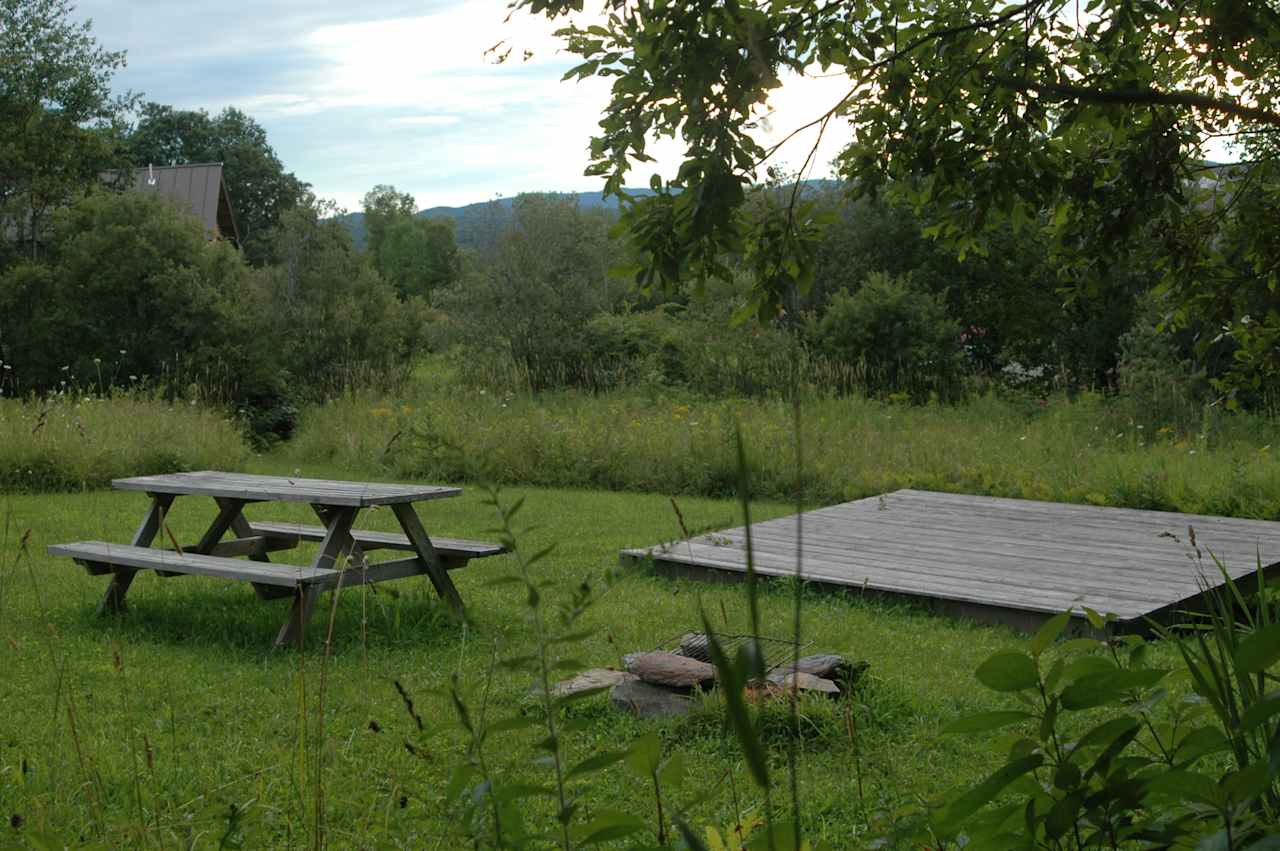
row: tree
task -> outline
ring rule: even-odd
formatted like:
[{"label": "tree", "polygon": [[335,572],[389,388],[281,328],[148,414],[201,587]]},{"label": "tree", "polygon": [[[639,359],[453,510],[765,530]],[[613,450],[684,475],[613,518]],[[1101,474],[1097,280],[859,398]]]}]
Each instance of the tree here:
[{"label": "tree", "polygon": [[105,50],[93,39],[89,22],[73,23],[69,20],[73,8],[69,0],[0,0],[0,244],[0,264],[7,254],[36,258],[51,211],[100,181],[102,173],[120,165],[119,142],[125,115],[135,101],[132,95],[111,96],[111,78],[125,63],[125,53]]},{"label": "tree", "polygon": [[287,171],[268,142],[265,130],[252,117],[230,106],[213,117],[203,110],[179,110],[167,105],[148,103],[143,106],[140,118],[128,137],[127,148],[129,158],[136,167],[221,161],[246,258],[255,264],[263,262],[268,252],[268,237],[283,213],[299,204],[309,186]]},{"label": "tree", "polygon": [[376,258],[379,254],[385,234],[393,222],[403,218],[412,217],[416,210],[416,202],[412,195],[398,191],[394,186],[379,184],[363,196],[364,221],[367,234],[366,250]]},{"label": "tree", "polygon": [[455,240],[453,220],[445,218],[430,219],[401,217],[391,222],[381,237],[375,265],[383,278],[395,288],[402,300],[414,296],[426,297],[432,292],[451,285],[461,273],[461,257]]},{"label": "tree", "polygon": [[[621,195],[624,176],[655,135],[679,136],[687,147],[680,171],[670,185],[654,179],[657,196],[628,203],[627,222],[648,260],[639,282],[658,287],[722,272],[726,255],[750,258],[756,282],[755,307],[766,316],[793,290],[807,288],[813,271],[810,232],[819,224],[795,196],[751,221],[743,220],[744,188],[780,148],[762,148],[749,131],[784,74],[837,73],[848,76],[847,92],[811,122],[824,133],[835,117],[847,119],[852,131],[838,168],[860,194],[886,193],[939,216],[932,233],[963,253],[982,251],[1001,226],[1046,231],[1068,283],[1087,293],[1104,269],[1138,240],[1156,240],[1163,288],[1173,296],[1170,322],[1227,323],[1238,339],[1239,364],[1231,385],[1280,377],[1280,310],[1243,320],[1236,300],[1207,299],[1202,273],[1234,279],[1225,289],[1275,294],[1280,276],[1280,256],[1258,227],[1234,259],[1249,270],[1247,279],[1231,273],[1242,266],[1223,254],[1216,234],[1235,209],[1237,193],[1252,185],[1275,195],[1280,110],[1280,14],[1268,0],[1205,2],[1096,0],[1083,10],[1067,0],[856,0],[622,2],[608,0],[603,24],[561,31],[584,62],[566,76],[603,76],[614,81],[589,172],[607,177],[607,190]],[[1206,143],[1213,138],[1246,139],[1250,161],[1239,176],[1226,179],[1206,166]],[[554,17],[583,6],[581,0],[514,0],[514,6]],[[1218,187],[1214,198],[1205,200],[1205,183]]]},{"label": "tree", "polygon": [[401,304],[394,289],[355,251],[348,228],[334,216],[334,207],[309,195],[297,206],[283,215],[270,240],[272,264],[260,274],[265,286],[265,311],[279,322],[274,340],[277,362],[288,373],[297,396],[314,400],[347,388],[352,381],[377,382],[395,379],[420,348],[425,320],[424,304],[417,298]]},{"label": "tree", "polygon": [[619,255],[618,246],[609,239],[610,219],[603,211],[581,211],[574,196],[522,195],[514,199],[512,224],[499,238],[496,248],[478,259],[478,269],[439,295],[439,304],[453,322],[463,343],[474,353],[495,354],[520,368],[534,389],[574,381],[588,348],[588,320],[617,306],[623,291],[620,282],[609,279],[609,271]]},{"label": "tree", "polygon": [[238,253],[227,244],[209,241],[200,222],[159,198],[143,193],[97,193],[57,210],[45,262],[24,261],[0,277],[0,356],[17,374],[24,388],[39,392],[58,388],[62,383],[107,384],[133,376],[208,386],[211,376],[224,376],[233,384],[244,374],[245,346],[265,336],[249,326],[255,312],[243,309],[250,296],[247,272]]}]

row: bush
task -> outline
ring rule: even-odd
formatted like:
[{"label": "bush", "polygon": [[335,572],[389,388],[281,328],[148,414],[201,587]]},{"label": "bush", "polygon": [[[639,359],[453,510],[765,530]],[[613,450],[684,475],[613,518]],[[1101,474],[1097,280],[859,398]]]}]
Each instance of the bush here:
[{"label": "bush", "polygon": [[292,396],[302,400],[321,400],[355,387],[391,387],[404,378],[424,343],[427,308],[422,299],[413,296],[401,303],[394,288],[380,277],[355,250],[348,229],[332,215],[333,208],[314,200],[284,214],[273,238],[273,265],[259,274],[258,310],[271,319],[270,358],[288,383]]},{"label": "bush", "polygon": [[959,397],[962,368],[959,326],[948,317],[940,298],[911,288],[908,278],[894,278],[874,272],[861,289],[851,295],[846,289],[836,294],[813,332],[819,349],[829,358],[861,371],[867,390],[878,395],[904,393],[914,401],[924,402],[934,395],[945,400]]},{"label": "bush", "polygon": [[195,395],[236,409],[256,443],[266,444],[291,435],[301,403],[322,399],[355,383],[384,389],[404,375],[421,342],[426,305],[415,297],[402,304],[394,291],[355,252],[341,223],[321,220],[327,209],[313,201],[284,215],[271,241],[277,266],[252,271],[229,243],[208,241],[200,223],[157,197],[134,193],[101,193],[82,200],[57,214],[55,236],[44,264],[23,263],[0,275],[0,353],[8,393],[47,393],[86,386],[99,396],[123,387],[148,386],[171,398]]},{"label": "bush", "polygon": [[512,222],[493,250],[482,255],[458,284],[442,292],[436,302],[449,317],[454,339],[467,350],[462,367],[473,379],[487,382],[504,372],[522,379],[530,389],[591,383],[584,358],[591,353],[587,324],[598,315],[615,309],[621,301],[623,285],[608,276],[619,251],[608,235],[610,221],[604,213],[579,211],[576,198],[547,195],[524,195],[514,201]]},{"label": "bush", "polygon": [[1117,384],[1122,397],[1130,403],[1136,418],[1163,424],[1175,424],[1185,429],[1194,428],[1198,423],[1204,406],[1210,399],[1210,388],[1205,370],[1194,362],[1186,348],[1174,333],[1159,328],[1160,317],[1155,302],[1149,301],[1144,307],[1133,327],[1120,338],[1120,355],[1117,370]]},{"label": "bush", "polygon": [[199,222],[156,197],[134,193],[101,193],[84,199],[58,213],[48,263],[20,264],[0,276],[0,356],[13,370],[22,389],[43,392],[78,383],[103,383],[102,365],[108,362],[115,380],[201,377],[239,373],[244,369],[240,340],[254,336],[245,323],[253,319],[237,307],[248,299],[248,273],[238,253],[226,243],[208,241]]}]

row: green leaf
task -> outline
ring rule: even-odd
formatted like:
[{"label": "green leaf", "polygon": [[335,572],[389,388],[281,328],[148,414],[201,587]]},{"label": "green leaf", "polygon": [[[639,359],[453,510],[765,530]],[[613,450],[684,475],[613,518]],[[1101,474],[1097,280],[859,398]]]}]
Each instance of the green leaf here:
[{"label": "green leaf", "polygon": [[1070,610],[1054,616],[1044,623],[1030,642],[1030,649],[1033,656],[1038,657],[1058,638],[1070,621],[1071,615]]},{"label": "green leaf", "polygon": [[541,723],[541,719],[531,716],[524,716],[512,716],[498,720],[487,726],[486,732],[490,734],[522,729]]},{"label": "green leaf", "polygon": [[1016,710],[1005,710],[988,712],[962,718],[955,721],[943,728],[943,732],[950,734],[984,732],[1003,728],[1035,717],[1032,713]]},{"label": "green leaf", "polygon": [[644,823],[639,819],[629,814],[615,811],[603,811],[579,830],[581,838],[577,841],[579,846],[586,846],[623,839],[644,829]]},{"label": "green leaf", "polygon": [[1189,764],[1206,755],[1226,750],[1230,747],[1230,741],[1220,728],[1214,727],[1202,727],[1193,730],[1188,733],[1179,741],[1175,750],[1175,757],[1184,764]]},{"label": "green leaf", "polygon": [[1042,755],[1037,754],[1009,762],[988,777],[983,782],[949,805],[943,814],[943,822],[954,827],[992,800],[1011,783],[1042,765],[1044,760]]},{"label": "green leaf", "polygon": [[678,788],[683,782],[685,775],[685,761],[682,753],[676,752],[669,757],[659,770],[658,777],[661,786],[665,788]]},{"label": "green leaf", "polygon": [[1045,818],[1044,824],[1047,837],[1055,840],[1065,835],[1070,829],[1076,825],[1085,814],[1082,809],[1085,797],[1085,790],[1080,790],[1056,801]]},{"label": "green leaf", "polygon": [[1238,804],[1250,801],[1267,791],[1271,786],[1270,765],[1265,761],[1258,761],[1238,771],[1228,773],[1220,782],[1221,787],[1231,800]]},{"label": "green leaf", "polygon": [[[725,654],[704,611],[701,618],[705,633],[709,635],[708,650],[717,672],[725,702],[729,723],[742,750],[753,779],[763,790],[770,787],[767,758],[746,706],[744,693],[745,675]],[[739,441],[740,466],[743,462],[741,456],[743,450]],[[750,585],[748,595],[750,600],[752,591]],[[744,655],[740,649],[739,658]]]},{"label": "green leaf", "polygon": [[1000,692],[1014,692],[1034,688],[1038,683],[1038,670],[1034,659],[1024,653],[1008,651],[994,654],[979,666],[975,674],[978,680],[992,690]]},{"label": "green leaf", "polygon": [[613,687],[611,684],[586,689],[582,689],[574,692],[556,697],[553,701],[553,705],[557,707],[592,697],[611,690]]},{"label": "green leaf", "polygon": [[508,801],[531,797],[543,797],[556,798],[557,792],[553,787],[530,784],[507,784],[500,786],[496,786],[490,789],[490,795],[497,801]]},{"label": "green leaf", "polygon": [[1086,675],[1065,688],[1062,693],[1063,707],[1075,711],[1092,708],[1121,700],[1128,692],[1152,687],[1168,674],[1168,670],[1150,669],[1134,670],[1115,670]]},{"label": "green leaf", "polygon": [[1129,716],[1120,716],[1101,723],[1093,728],[1079,739],[1075,744],[1075,750],[1079,751],[1090,748],[1099,747],[1107,747],[1120,737],[1140,727],[1140,721],[1136,718]]},{"label": "green leaf", "polygon": [[471,781],[478,773],[478,768],[465,762],[455,766],[451,772],[449,780],[445,790],[445,798],[449,801],[456,801]]},{"label": "green leaf", "polygon": [[1234,654],[1235,665],[1243,674],[1263,672],[1280,660],[1280,623],[1267,626],[1252,633],[1239,644]]},{"label": "green leaf", "polygon": [[1273,692],[1247,708],[1241,718],[1241,729],[1246,732],[1255,728],[1276,715],[1280,713],[1280,692]]},{"label": "green leaf", "polygon": [[636,740],[624,755],[627,764],[636,776],[643,780],[649,780],[657,770],[661,761],[661,742],[657,733],[651,732]]},{"label": "green leaf", "polygon": [[1176,800],[1202,804],[1211,807],[1217,807],[1219,800],[1217,785],[1211,778],[1198,773],[1181,770],[1171,770],[1157,776],[1150,781],[1148,788],[1150,794],[1172,798]]},{"label": "green leaf", "polygon": [[584,774],[595,772],[612,765],[627,757],[628,751],[606,751],[587,758],[574,765],[565,775],[566,779],[572,778]]}]

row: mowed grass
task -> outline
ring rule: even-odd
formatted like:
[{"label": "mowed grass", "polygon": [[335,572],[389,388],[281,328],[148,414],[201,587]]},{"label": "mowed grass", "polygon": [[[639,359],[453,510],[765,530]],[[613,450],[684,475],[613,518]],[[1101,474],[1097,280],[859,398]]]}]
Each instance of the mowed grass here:
[{"label": "mowed grass", "polygon": [[[48,543],[85,539],[126,541],[146,508],[144,496],[103,491],[0,498],[0,804],[2,845],[44,835],[56,846],[216,847],[228,837],[250,847],[314,846],[319,831],[331,847],[457,848],[465,842],[463,826],[444,792],[451,769],[465,760],[465,740],[445,691],[455,672],[466,698],[477,705],[487,685],[491,718],[516,710],[528,699],[529,677],[492,667],[493,656],[528,652],[534,640],[519,586],[488,583],[517,569],[511,556],[478,561],[453,574],[472,618],[466,627],[451,619],[424,578],[382,585],[377,593],[342,591],[334,611],[332,655],[321,652],[329,597],[311,623],[306,653],[269,649],[287,604],[259,601],[247,585],[200,578],[139,575],[124,619],[93,614],[106,580],[43,554]],[[932,615],[923,609],[825,593],[805,593],[802,631],[813,648],[869,661],[870,675],[853,701],[803,703],[801,779],[806,829],[840,847],[858,847],[905,805],[956,793],[1000,763],[1000,746],[974,738],[939,735],[941,726],[958,715],[1001,705],[976,685],[971,672],[989,653],[1024,641],[1010,631]],[[535,568],[555,598],[585,579],[598,585],[622,548],[678,538],[677,520],[666,496],[513,487],[503,497],[527,499],[518,521],[538,527],[520,537],[530,552],[554,541],[558,548]],[[684,754],[689,778],[668,800],[696,825],[729,825],[762,802],[713,705],[680,721],[650,722],[619,715],[599,696],[570,710],[585,728],[566,737],[571,760],[625,746],[647,730],[660,729],[667,752]],[[588,665],[618,666],[621,653],[651,647],[698,625],[700,608],[732,632],[748,628],[743,586],[678,581],[635,570],[622,574],[585,620],[599,630],[572,653]],[[580,785],[585,816],[604,806],[653,819],[652,792],[618,765]],[[423,504],[424,522],[439,534],[485,539],[496,518],[477,487],[460,497]],[[547,769],[535,766],[534,731],[496,734],[485,751],[500,782],[547,782]],[[688,527],[697,531],[740,521],[730,501],[688,498],[678,501]],[[760,602],[764,632],[788,635],[792,597],[787,583],[767,583]],[[212,515],[212,502],[187,498],[177,503],[169,525],[179,541],[194,539]],[[367,471],[258,461],[254,471],[367,479]],[[787,732],[782,711],[764,717],[765,739],[781,771]],[[254,516],[311,521],[304,507],[261,506]],[[414,701],[426,728],[418,734],[393,684],[399,681]],[[525,813],[533,826],[551,825],[548,808],[531,799]],[[385,512],[365,512],[362,526],[390,529],[393,519]],[[756,504],[758,518],[788,513],[787,504]]]}]

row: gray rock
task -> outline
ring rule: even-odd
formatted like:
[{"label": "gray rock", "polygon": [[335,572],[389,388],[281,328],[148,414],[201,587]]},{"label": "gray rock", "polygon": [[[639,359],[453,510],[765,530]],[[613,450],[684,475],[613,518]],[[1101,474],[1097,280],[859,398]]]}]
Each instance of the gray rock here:
[{"label": "gray rock", "polygon": [[793,674],[787,673],[783,674],[776,679],[771,675],[770,684],[778,687],[783,694],[790,693],[794,682],[794,686],[798,691],[815,692],[831,695],[836,695],[840,694],[840,688],[830,680],[802,672]]},{"label": "gray rock", "polygon": [[648,683],[680,689],[710,686],[715,681],[715,668],[708,663],[677,654],[661,651],[626,656],[624,660],[629,671]]},{"label": "gray rock", "polygon": [[562,681],[552,686],[552,696],[557,698],[570,696],[587,690],[614,686],[622,682],[638,679],[634,675],[624,671],[597,668],[584,671],[571,678]]},{"label": "gray rock", "polygon": [[620,710],[629,712],[641,718],[652,718],[684,716],[691,712],[694,704],[691,698],[668,689],[636,679],[621,681],[613,687],[610,694],[611,703]]},{"label": "gray rock", "polygon": [[[866,667],[866,663],[853,663],[842,656],[834,654],[819,654],[800,658],[794,668],[795,672],[838,682],[851,684],[856,681]],[[791,673],[793,664],[788,660],[770,671],[766,678],[772,682],[779,682]]]}]

